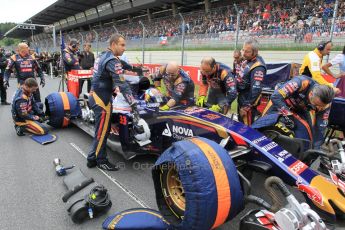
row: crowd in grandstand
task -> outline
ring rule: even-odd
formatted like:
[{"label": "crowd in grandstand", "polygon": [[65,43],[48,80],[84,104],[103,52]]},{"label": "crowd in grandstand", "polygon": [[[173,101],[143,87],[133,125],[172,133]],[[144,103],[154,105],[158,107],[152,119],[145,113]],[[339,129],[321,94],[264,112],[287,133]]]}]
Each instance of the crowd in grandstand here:
[{"label": "crowd in grandstand", "polygon": [[[281,0],[271,1],[266,1],[254,2],[254,6],[246,5],[240,5],[239,8],[243,10],[240,27],[244,31],[257,33],[258,35],[263,34],[295,33],[299,31],[302,33],[322,33],[329,30],[333,15],[334,1],[330,0],[292,1],[285,1]],[[209,13],[197,12],[185,15],[185,20],[186,24],[185,29],[186,34],[211,34],[226,31],[235,31],[237,23],[236,12],[234,6],[229,6],[211,9]],[[178,17],[170,17],[166,18],[154,19],[151,22],[145,21],[146,31],[147,37],[169,36],[168,37],[181,34],[182,30],[181,21]],[[128,38],[132,39],[141,38],[142,34],[142,28],[140,23],[134,23],[121,25],[116,26],[117,30]],[[340,2],[339,4],[335,30],[336,32],[345,31],[345,2]],[[114,30],[111,26],[100,31],[99,36],[100,41],[106,41]],[[89,32],[87,38],[92,41],[95,37],[94,33]]]},{"label": "crowd in grandstand", "polygon": [[[294,37],[296,41],[302,41],[309,34],[320,36],[329,34],[331,26],[335,1],[333,0],[312,0],[308,1],[298,0],[291,1],[275,0],[267,0],[263,1],[253,1],[252,6],[249,3],[238,5],[238,8],[243,10],[240,19],[240,29],[245,35],[258,36],[287,35]],[[181,20],[178,16],[174,17],[158,17],[151,20],[144,20],[140,18],[131,19],[131,24],[126,20],[117,23],[116,26],[106,26],[90,31],[82,31],[83,39],[81,39],[79,32],[72,35],[85,42],[94,42],[97,38],[95,31],[98,33],[98,41],[102,42],[106,42],[112,33],[118,32],[126,36],[127,39],[132,40],[140,39],[142,36],[142,27],[139,23],[139,19],[143,21],[146,29],[145,33],[147,37],[162,37],[160,36],[172,37],[181,34],[182,30]],[[221,33],[232,33],[236,31],[237,23],[237,14],[235,8],[231,5],[224,6],[217,4],[207,13],[203,10],[184,14],[186,35],[191,37],[202,36],[217,36]],[[345,32],[345,2],[340,0],[335,24],[334,31],[337,35],[337,33]]]}]

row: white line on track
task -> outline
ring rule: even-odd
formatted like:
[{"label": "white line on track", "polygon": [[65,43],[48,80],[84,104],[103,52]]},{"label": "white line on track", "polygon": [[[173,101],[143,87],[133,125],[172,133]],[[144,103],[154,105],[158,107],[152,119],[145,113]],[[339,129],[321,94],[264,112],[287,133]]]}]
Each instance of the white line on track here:
[{"label": "white line on track", "polygon": [[[106,172],[105,171],[98,168],[96,168],[100,171],[111,181],[118,187],[123,191],[132,199],[137,203],[144,208],[150,208],[146,203],[139,198],[131,191],[124,185],[120,182],[111,176]],[[75,149],[85,158],[87,158],[87,156],[79,146],[78,146],[74,143],[70,143],[71,146]]]}]

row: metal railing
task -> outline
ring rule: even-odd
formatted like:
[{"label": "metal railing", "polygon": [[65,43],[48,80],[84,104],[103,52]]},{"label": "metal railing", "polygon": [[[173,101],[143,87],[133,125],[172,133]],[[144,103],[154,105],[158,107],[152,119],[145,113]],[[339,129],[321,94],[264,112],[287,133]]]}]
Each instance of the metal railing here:
[{"label": "metal railing", "polygon": [[[151,21],[139,19],[132,19],[131,23],[125,22],[103,28],[97,28],[90,31],[81,31],[64,34],[66,44],[70,38],[78,38],[82,43],[91,42],[93,51],[97,54],[108,46],[108,40],[113,33],[119,33],[127,37],[127,49],[141,51],[139,56],[135,51],[136,58],[141,56],[141,63],[148,63],[157,62],[157,58],[152,56],[151,49],[166,50],[179,50],[179,54],[173,53],[180,56],[178,62],[184,64],[189,63],[191,56],[185,53],[185,49],[220,48],[230,50],[241,47],[244,41],[249,38],[258,39],[261,49],[280,48],[286,49],[293,48],[313,49],[319,41],[332,39],[334,45],[342,47],[345,43],[345,19],[344,15],[337,16],[336,6],[333,13],[325,14],[321,12],[314,12],[312,5],[305,0],[306,6],[300,7],[293,0],[285,5],[290,8],[279,11],[272,9],[268,19],[264,17],[265,10],[258,13],[251,10],[246,5],[228,6],[216,8],[207,13],[203,11],[198,11],[173,17],[167,17],[152,19]],[[32,38],[39,51],[54,52],[52,37],[34,35]],[[161,61],[167,59],[167,55],[161,55],[157,52]],[[57,38],[57,44],[60,44],[60,38]],[[162,43],[163,37],[166,43]]]}]

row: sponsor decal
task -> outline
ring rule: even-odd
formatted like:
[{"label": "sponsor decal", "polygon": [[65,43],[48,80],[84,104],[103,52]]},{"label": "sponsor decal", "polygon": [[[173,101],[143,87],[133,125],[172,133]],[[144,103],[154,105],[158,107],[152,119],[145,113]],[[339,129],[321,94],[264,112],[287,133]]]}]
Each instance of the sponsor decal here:
[{"label": "sponsor decal", "polygon": [[272,142],[262,147],[264,150],[268,151],[278,146],[275,142]]},{"label": "sponsor decal", "polygon": [[199,113],[205,111],[203,108],[195,107],[190,107],[186,109],[185,108],[184,113],[188,114]]},{"label": "sponsor decal", "polygon": [[297,188],[302,192],[306,193],[306,194],[308,198],[322,206],[324,206],[323,201],[323,197],[320,191],[317,189],[313,187],[302,183],[300,179],[300,177],[296,182]]},{"label": "sponsor decal", "polygon": [[67,79],[68,81],[77,82],[79,81],[79,77],[76,75],[69,73],[68,72]]},{"label": "sponsor decal", "polygon": [[299,160],[297,160],[297,161],[290,165],[289,168],[291,172],[295,175],[299,175],[305,171],[308,167],[304,163]]},{"label": "sponsor decal", "polygon": [[280,152],[276,155],[276,156],[279,161],[282,162],[283,162],[291,156],[291,154],[285,150],[284,150]]},{"label": "sponsor decal", "polygon": [[160,106],[160,103],[148,103],[147,102],[146,107],[151,108],[155,108]]},{"label": "sponsor decal", "polygon": [[254,80],[260,82],[263,80],[264,75],[263,71],[256,71],[254,74]]},{"label": "sponsor decal", "polygon": [[162,134],[163,136],[172,137],[172,134],[170,129],[168,123],[166,123],[166,128],[164,129]]},{"label": "sponsor decal", "polygon": [[287,89],[285,90],[289,92],[289,93],[293,93],[294,92],[292,86],[291,88],[290,84],[288,84],[283,88]]},{"label": "sponsor decal", "polygon": [[208,118],[206,119],[213,120],[218,119],[221,117],[219,115],[215,114],[205,114],[207,115],[202,115],[203,118]]},{"label": "sponsor decal", "polygon": [[173,130],[173,134],[177,134],[186,136],[191,137],[193,137],[193,133],[191,129],[175,125],[174,124],[172,128]]},{"label": "sponsor decal", "polygon": [[117,63],[117,65],[116,63],[114,67],[115,71],[114,72],[119,75],[120,75],[120,79],[121,81],[125,81],[124,77],[122,76],[121,76],[123,72],[122,65],[119,63]]},{"label": "sponsor decal", "polygon": [[32,68],[21,68],[21,72],[32,72]]},{"label": "sponsor decal", "polygon": [[234,77],[228,77],[226,81],[226,83],[228,87],[232,87],[235,86],[235,82],[233,78]]},{"label": "sponsor decal", "polygon": [[183,127],[181,126],[173,125],[172,128],[172,132],[168,124],[166,122],[166,128],[164,129],[162,134],[163,136],[172,137],[178,140],[182,140],[186,138],[187,137],[194,137],[192,129]]},{"label": "sponsor decal", "polygon": [[294,88],[296,91],[299,87],[297,82],[290,82],[290,83],[293,89]]},{"label": "sponsor decal", "polygon": [[262,136],[262,137],[256,139],[252,141],[254,144],[257,144],[267,139],[267,137],[266,136]]}]

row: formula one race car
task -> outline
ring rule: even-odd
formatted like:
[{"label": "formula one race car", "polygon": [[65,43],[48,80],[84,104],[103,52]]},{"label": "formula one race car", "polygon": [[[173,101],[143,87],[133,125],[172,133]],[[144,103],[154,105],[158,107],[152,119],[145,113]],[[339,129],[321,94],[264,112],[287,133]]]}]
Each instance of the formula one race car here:
[{"label": "formula one race car", "polygon": [[[325,177],[314,171],[298,158],[300,156],[287,151],[261,133],[224,115],[202,108],[193,106],[189,107],[179,106],[166,111],[160,111],[159,107],[164,100],[158,90],[151,87],[148,79],[144,77],[132,76],[126,76],[126,80],[131,84],[132,91],[136,94],[140,116],[139,125],[143,126],[145,132],[138,134],[133,127],[132,122],[133,117],[130,110],[130,106],[125,102],[122,95],[118,93],[114,100],[114,104],[111,131],[108,141],[108,146],[114,151],[123,155],[126,160],[138,155],[155,154],[159,155],[176,142],[197,136],[216,142],[225,150],[235,164],[238,172],[258,171],[278,176],[286,183],[296,187],[304,194],[309,205],[316,210],[323,217],[334,220],[338,217],[345,217],[345,191],[344,182],[338,178],[336,182]],[[170,170],[166,171],[162,170],[160,174],[162,190],[165,194],[166,202],[177,218],[183,219],[184,206],[183,199],[183,190],[180,185],[176,172]],[[73,124],[90,134],[95,135],[93,126],[94,116],[88,105],[88,95],[84,95],[74,107],[81,107],[81,112],[75,114],[75,119],[70,119]],[[173,195],[180,194],[182,198],[170,199]],[[52,107],[46,99],[47,110]]]}]

